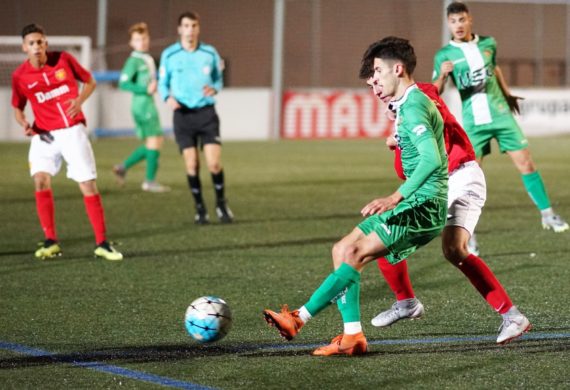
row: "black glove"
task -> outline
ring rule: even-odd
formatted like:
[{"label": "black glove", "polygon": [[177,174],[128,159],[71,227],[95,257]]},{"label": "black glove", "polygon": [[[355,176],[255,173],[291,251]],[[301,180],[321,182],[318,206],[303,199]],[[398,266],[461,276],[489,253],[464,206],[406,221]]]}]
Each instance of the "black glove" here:
[{"label": "black glove", "polygon": [[512,112],[516,114],[520,114],[520,109],[519,105],[518,100],[524,100],[524,98],[512,95],[507,95],[506,98],[509,108]]}]

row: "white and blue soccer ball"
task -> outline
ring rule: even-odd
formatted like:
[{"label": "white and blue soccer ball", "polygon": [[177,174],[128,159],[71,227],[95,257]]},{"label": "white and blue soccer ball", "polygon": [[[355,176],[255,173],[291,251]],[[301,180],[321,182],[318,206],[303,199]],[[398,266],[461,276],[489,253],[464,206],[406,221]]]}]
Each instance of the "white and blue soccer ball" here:
[{"label": "white and blue soccer ball", "polygon": [[202,343],[214,342],[221,339],[226,336],[230,329],[232,324],[232,316],[230,308],[223,299],[213,296],[203,296],[193,301],[187,309],[185,315],[185,325],[188,332],[194,339]]}]

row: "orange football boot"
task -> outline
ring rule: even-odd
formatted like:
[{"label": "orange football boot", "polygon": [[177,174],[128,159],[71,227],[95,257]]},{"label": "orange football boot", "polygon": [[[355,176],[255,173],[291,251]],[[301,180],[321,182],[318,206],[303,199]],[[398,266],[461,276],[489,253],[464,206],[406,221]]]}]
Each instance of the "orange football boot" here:
[{"label": "orange football boot", "polygon": [[363,354],[367,352],[367,341],[362,331],[358,333],[353,335],[342,334],[332,339],[331,344],[316,349],[312,353],[313,356],[349,355],[350,356]]},{"label": "orange football boot", "polygon": [[283,337],[288,340],[292,340],[298,333],[301,328],[304,324],[302,320],[299,317],[298,310],[293,311],[289,311],[288,305],[283,305],[280,313],[275,312],[267,309],[263,312],[265,320],[268,324],[277,328],[281,335]]}]

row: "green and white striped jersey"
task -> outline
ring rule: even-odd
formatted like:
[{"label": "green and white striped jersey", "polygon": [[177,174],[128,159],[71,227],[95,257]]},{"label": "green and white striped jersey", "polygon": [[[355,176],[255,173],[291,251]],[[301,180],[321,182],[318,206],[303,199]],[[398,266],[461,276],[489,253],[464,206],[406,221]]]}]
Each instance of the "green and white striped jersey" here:
[{"label": "green and white striped jersey", "polygon": [[497,45],[494,38],[475,35],[473,40],[459,43],[452,41],[437,52],[434,59],[434,70],[432,79],[436,80],[440,74],[441,64],[446,61],[451,61],[454,66],[450,75],[460,94],[462,102],[462,113],[464,127],[468,129],[469,127],[488,124],[504,116],[512,116],[495,74]]}]

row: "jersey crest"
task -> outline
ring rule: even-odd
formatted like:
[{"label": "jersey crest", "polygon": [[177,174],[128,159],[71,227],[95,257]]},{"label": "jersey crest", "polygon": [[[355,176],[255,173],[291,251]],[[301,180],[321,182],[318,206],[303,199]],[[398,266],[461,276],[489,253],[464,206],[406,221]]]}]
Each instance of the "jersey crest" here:
[{"label": "jersey crest", "polygon": [[55,76],[56,80],[61,81],[65,80],[67,76],[66,73],[65,69],[59,69],[55,71]]}]

